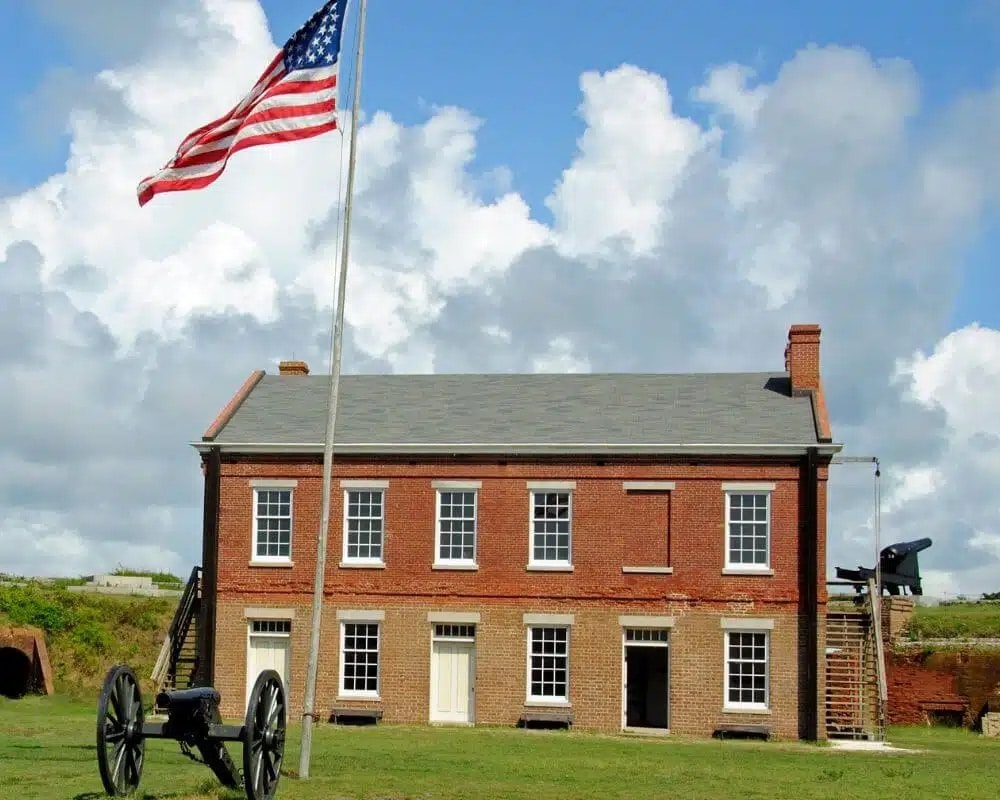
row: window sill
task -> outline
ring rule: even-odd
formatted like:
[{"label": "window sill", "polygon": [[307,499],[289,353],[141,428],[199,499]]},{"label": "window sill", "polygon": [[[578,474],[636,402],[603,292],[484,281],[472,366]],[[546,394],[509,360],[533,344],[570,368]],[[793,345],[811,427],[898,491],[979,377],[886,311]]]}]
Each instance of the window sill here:
[{"label": "window sill", "polygon": [[722,569],[722,575],[747,576],[772,576],[775,574],[773,569],[766,568],[762,569],[743,568],[735,567],[728,567]]},{"label": "window sill", "polygon": [[431,565],[433,570],[445,570],[468,571],[478,571],[480,565],[473,563],[435,563]]},{"label": "window sill", "polygon": [[723,706],[722,713],[729,714],[742,714],[765,715],[770,715],[772,711],[768,708],[753,707],[743,708]]},{"label": "window sill", "polygon": [[529,699],[524,702],[524,707],[539,708],[572,708],[572,702],[561,700]]},{"label": "window sill", "polygon": [[525,567],[527,571],[554,572],[574,572],[574,566],[565,564],[554,564],[550,565],[546,564],[529,564]]},{"label": "window sill", "polygon": [[262,561],[250,560],[247,565],[251,567],[274,568],[290,568],[294,567],[294,562],[290,561]]},{"label": "window sill", "polygon": [[658,574],[669,575],[674,573],[673,567],[667,566],[622,566],[622,572],[626,574]]},{"label": "window sill", "polygon": [[381,697],[377,694],[346,694],[340,693],[334,698],[338,701],[374,701],[381,702]]},{"label": "window sill", "polygon": [[342,561],[338,564],[340,568],[351,569],[374,569],[378,570],[387,568],[384,562],[379,563],[371,562],[372,563],[360,562]]}]

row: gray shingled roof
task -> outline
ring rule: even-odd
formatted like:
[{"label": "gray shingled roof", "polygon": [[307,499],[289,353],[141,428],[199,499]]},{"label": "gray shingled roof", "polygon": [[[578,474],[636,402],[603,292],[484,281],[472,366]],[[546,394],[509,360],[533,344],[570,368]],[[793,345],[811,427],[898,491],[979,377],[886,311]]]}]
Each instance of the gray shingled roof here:
[{"label": "gray shingled roof", "polygon": [[[736,374],[573,374],[345,375],[341,378],[336,444],[385,445],[387,450],[425,445],[576,445],[594,443],[611,445],[812,444],[818,442],[810,397],[791,397],[786,373],[740,373]],[[324,439],[329,376],[264,376],[214,440],[221,444],[320,444]]]}]

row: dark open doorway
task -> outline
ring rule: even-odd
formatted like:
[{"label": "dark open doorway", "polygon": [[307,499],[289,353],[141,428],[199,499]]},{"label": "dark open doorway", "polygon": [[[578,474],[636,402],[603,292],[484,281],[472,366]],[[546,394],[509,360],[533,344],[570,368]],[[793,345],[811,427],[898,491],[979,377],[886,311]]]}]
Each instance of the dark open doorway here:
[{"label": "dark open doorway", "polygon": [[643,646],[627,645],[625,649],[626,681],[626,705],[625,718],[626,728],[648,728],[665,729],[669,728],[668,703],[668,648],[664,646]]},{"label": "dark open doorway", "polygon": [[0,647],[0,695],[10,698],[19,698],[28,693],[32,687],[32,664],[29,658],[19,649],[11,647]]}]

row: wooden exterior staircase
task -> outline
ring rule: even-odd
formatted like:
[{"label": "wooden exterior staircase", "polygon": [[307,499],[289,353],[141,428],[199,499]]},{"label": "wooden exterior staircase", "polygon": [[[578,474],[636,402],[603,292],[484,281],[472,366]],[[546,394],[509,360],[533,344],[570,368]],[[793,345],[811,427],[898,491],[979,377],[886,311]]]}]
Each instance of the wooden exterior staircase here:
[{"label": "wooden exterior staircase", "polygon": [[885,740],[887,692],[880,603],[875,594],[874,580],[869,580],[862,607],[830,608],[827,613],[826,636],[826,734],[830,738],[881,741]]},{"label": "wooden exterior staircase", "polygon": [[152,672],[151,678],[156,686],[156,694],[165,690],[189,688],[198,684],[199,674],[198,630],[201,605],[201,566],[196,566],[192,570]]}]

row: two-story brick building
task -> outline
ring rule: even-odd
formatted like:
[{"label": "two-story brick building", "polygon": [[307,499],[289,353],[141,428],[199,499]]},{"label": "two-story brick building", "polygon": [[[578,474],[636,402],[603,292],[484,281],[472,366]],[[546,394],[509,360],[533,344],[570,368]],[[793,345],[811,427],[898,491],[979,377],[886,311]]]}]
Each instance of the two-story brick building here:
[{"label": "two-story brick building", "polygon": [[[705,736],[725,723],[764,723],[776,736],[815,738],[823,694],[827,469],[839,446],[832,441],[820,379],[818,326],[791,327],[783,371],[731,374],[344,375],[341,382],[317,701],[324,719],[335,709],[380,709],[384,722],[513,724],[539,710],[570,719],[579,727],[611,731],[644,727]],[[302,362],[282,362],[278,376],[255,371],[197,443],[205,476],[202,650],[229,715],[239,715],[257,671],[273,665],[285,676],[293,720],[302,710],[320,506],[328,376],[312,376]]]}]

